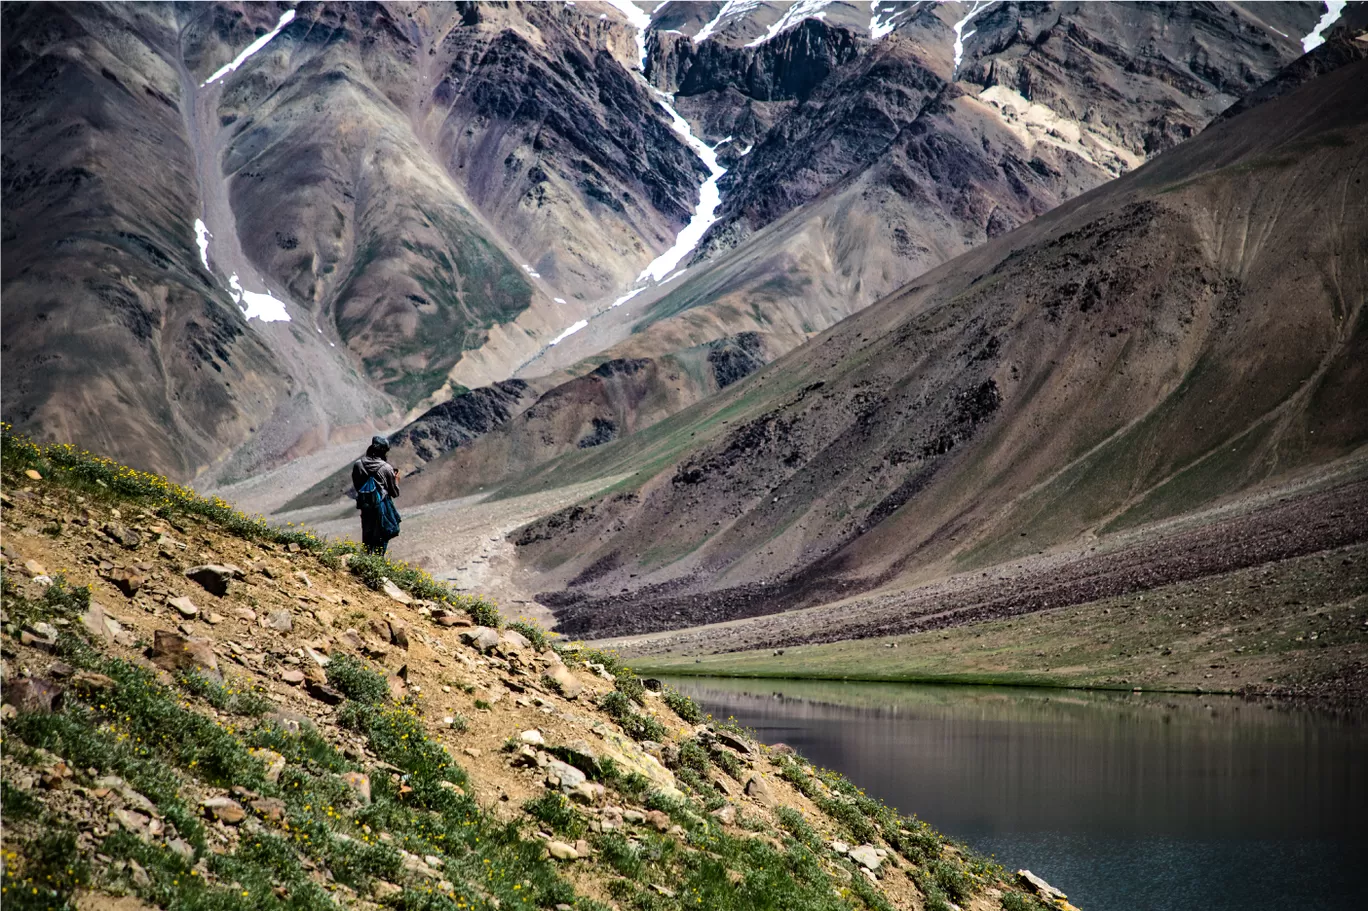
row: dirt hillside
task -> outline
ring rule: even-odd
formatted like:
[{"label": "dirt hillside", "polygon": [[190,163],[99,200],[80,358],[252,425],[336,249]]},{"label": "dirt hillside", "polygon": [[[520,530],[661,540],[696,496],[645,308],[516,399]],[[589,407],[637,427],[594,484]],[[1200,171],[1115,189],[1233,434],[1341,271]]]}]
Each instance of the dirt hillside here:
[{"label": "dirt hillside", "polygon": [[294,530],[275,531],[158,479],[58,447],[44,451],[6,434],[4,457],[3,574],[4,608],[3,863],[5,908],[531,908],[1029,909],[1047,907],[1002,870],[873,801],[840,777],[810,767],[788,750],[701,716],[691,701],[642,681],[610,655],[552,641],[530,624],[505,625],[490,601],[454,595],[418,572]]}]

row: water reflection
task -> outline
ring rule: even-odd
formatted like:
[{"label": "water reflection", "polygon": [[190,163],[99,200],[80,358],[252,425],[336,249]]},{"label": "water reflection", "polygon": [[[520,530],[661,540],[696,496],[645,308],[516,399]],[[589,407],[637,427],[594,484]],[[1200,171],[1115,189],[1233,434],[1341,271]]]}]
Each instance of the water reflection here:
[{"label": "water reflection", "polygon": [[1368,855],[1365,815],[1368,802],[1368,728],[1360,718],[1331,717],[1301,708],[1273,707],[1210,697],[1008,689],[683,678],[669,682],[721,717],[733,715],[767,742],[787,742],[817,764],[838,769],[864,789],[1012,866],[1028,866],[1062,887],[1087,911],[1248,908],[1283,899],[1316,908],[1363,908],[1355,877]]}]

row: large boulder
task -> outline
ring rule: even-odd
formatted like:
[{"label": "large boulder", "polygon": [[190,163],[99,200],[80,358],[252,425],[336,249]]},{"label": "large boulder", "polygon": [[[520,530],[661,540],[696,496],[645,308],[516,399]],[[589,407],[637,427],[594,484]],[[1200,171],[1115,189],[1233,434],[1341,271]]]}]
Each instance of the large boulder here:
[{"label": "large boulder", "polygon": [[235,579],[245,578],[245,571],[231,564],[205,564],[193,567],[185,571],[184,575],[198,584],[213,595],[221,597],[227,594],[230,582]]}]

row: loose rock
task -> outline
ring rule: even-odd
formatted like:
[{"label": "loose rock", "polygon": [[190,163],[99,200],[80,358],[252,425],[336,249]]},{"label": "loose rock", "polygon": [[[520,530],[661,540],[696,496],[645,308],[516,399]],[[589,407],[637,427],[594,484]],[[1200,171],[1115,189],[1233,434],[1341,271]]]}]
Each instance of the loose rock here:
[{"label": "loose rock", "polygon": [[3,689],[3,702],[14,706],[17,711],[24,714],[32,713],[49,714],[60,709],[64,700],[64,690],[54,682],[38,678],[26,677],[6,683]]},{"label": "loose rock", "polygon": [[381,590],[386,596],[399,603],[407,605],[412,604],[414,599],[397,586],[398,585],[388,578],[383,578]]},{"label": "loose rock", "polygon": [[562,664],[555,664],[548,668],[546,674],[556,685],[564,696],[571,699],[576,699],[584,690],[584,686],[574,674],[574,673]]},{"label": "loose rock", "polygon": [[551,857],[560,860],[570,861],[578,859],[580,855],[574,847],[564,842],[554,840],[547,843],[547,849]]},{"label": "loose rock", "polygon": [[246,811],[238,802],[228,797],[215,797],[204,800],[201,805],[207,816],[231,825],[236,825],[246,819]]},{"label": "loose rock", "polygon": [[883,860],[872,845],[865,844],[849,850],[848,854],[850,858],[872,872],[877,870]]},{"label": "loose rock", "polygon": [[371,786],[369,776],[359,772],[347,772],[342,775],[342,779],[355,792],[362,803],[368,805],[371,801]]},{"label": "loose rock", "polygon": [[335,706],[345,701],[345,696],[340,692],[327,684],[312,680],[306,682],[306,691],[314,698],[328,705]]},{"label": "loose rock", "polygon": [[747,781],[744,788],[745,794],[751,797],[766,807],[774,807],[775,800],[771,790],[765,779],[757,773],[752,775]]},{"label": "loose rock", "polygon": [[117,568],[109,571],[105,578],[128,598],[134,597],[146,582],[146,578],[142,575],[127,569]]},{"label": "loose rock", "polygon": [[188,578],[196,582],[213,595],[221,597],[227,594],[230,582],[235,578],[239,578],[246,574],[241,570],[231,565],[213,564],[208,564],[189,568],[184,574]]},{"label": "loose rock", "polygon": [[167,604],[173,608],[183,617],[189,619],[198,616],[199,610],[189,597],[177,597],[168,599]]}]

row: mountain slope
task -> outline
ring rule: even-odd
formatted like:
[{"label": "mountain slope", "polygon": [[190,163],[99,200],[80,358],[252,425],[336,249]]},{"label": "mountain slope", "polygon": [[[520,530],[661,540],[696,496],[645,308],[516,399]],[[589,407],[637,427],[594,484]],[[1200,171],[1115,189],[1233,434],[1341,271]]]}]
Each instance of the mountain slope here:
[{"label": "mountain slope", "polygon": [[[270,529],[154,477],[62,448],[46,451],[4,432],[3,591],[5,622],[3,780],[6,907],[319,909],[401,907],[609,910],[608,897],[630,908],[851,911],[923,909],[946,889],[969,911],[994,911],[1006,892],[1025,902],[1026,885],[920,822],[871,799],[845,779],[709,717],[680,693],[652,689],[613,656],[555,640],[526,622],[505,625],[489,600],[459,595],[410,568],[323,542],[307,531]],[[868,847],[852,856],[829,847],[833,839]],[[36,531],[55,523],[66,530],[59,537]]]},{"label": "mountain slope", "polygon": [[[81,441],[176,476],[220,483],[389,423],[424,400],[500,379],[668,247],[691,214],[705,170],[649,89],[626,68],[636,62],[632,30],[593,6],[521,5],[215,4],[182,6],[12,5],[5,10],[5,321],[11,374],[25,381],[5,384],[5,417],[48,437]],[[74,340],[88,326],[99,330],[87,345]]]},{"label": "mountain slope", "polygon": [[194,154],[184,132],[179,78],[159,49],[175,41],[176,27],[170,8],[123,5],[101,8],[14,4],[5,7],[3,213],[4,417],[18,426],[40,428],[47,438],[84,441],[178,477],[189,477],[245,438],[270,415],[287,379],[267,343],[255,333],[197,260],[192,223],[197,209]]},{"label": "mountain slope", "polygon": [[578,459],[562,460],[529,484],[638,470],[624,489],[529,527],[519,540],[528,563],[567,589],[556,598],[567,629],[600,635],[624,620],[608,606],[631,600],[634,629],[685,626],[696,604],[709,603],[715,617],[775,611],[885,584],[1009,560],[1090,534],[1103,534],[1183,512],[1261,483],[1352,454],[1368,440],[1368,416],[1363,407],[1368,231],[1363,195],[1367,63],[1359,61],[1220,124],[1126,176],[940,268],[710,401],[633,439]]},{"label": "mountain slope", "polygon": [[[1253,9],[1194,5],[1119,7],[1068,3],[983,6],[957,71],[953,54],[955,5],[906,5],[893,31],[875,40],[849,15],[852,4],[811,4],[809,17],[762,42],[765,6],[735,5],[722,17],[724,28],[700,42],[657,26],[648,36],[648,78],[667,91],[726,165],[719,214],[686,272],[593,316],[584,330],[520,367],[518,375],[530,378],[559,368],[582,374],[591,357],[652,358],[743,332],[761,333],[774,354],[790,349],[918,275],[1124,172],[1197,130],[1226,105],[1300,53],[1300,44],[1280,31],[1312,27],[1316,3]],[[660,27],[673,22],[667,7],[656,14]]]}]

